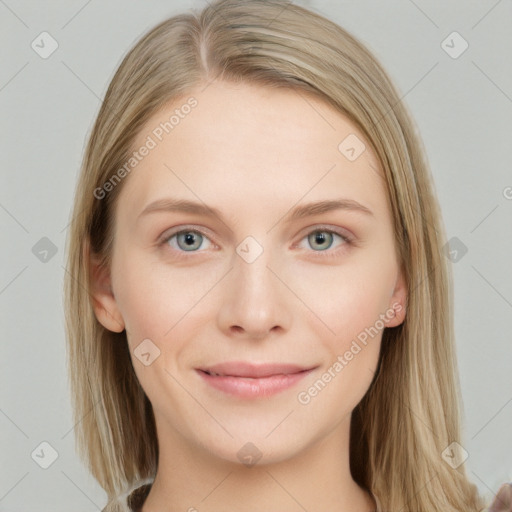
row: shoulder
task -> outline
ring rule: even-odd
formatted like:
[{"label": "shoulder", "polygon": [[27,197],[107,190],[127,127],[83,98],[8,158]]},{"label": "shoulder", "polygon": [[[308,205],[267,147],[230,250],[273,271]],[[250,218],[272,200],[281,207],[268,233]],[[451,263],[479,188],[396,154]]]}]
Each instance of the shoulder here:
[{"label": "shoulder", "polygon": [[512,483],[504,483],[500,488],[495,498],[492,503],[488,509],[484,509],[484,512],[512,512]]}]

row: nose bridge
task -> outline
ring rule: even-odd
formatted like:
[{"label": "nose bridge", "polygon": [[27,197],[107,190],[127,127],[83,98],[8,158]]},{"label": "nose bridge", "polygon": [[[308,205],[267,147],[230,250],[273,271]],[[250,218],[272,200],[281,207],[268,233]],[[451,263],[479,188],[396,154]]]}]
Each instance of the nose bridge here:
[{"label": "nose bridge", "polygon": [[222,304],[219,319],[223,329],[233,329],[245,331],[247,335],[258,337],[265,335],[276,326],[284,327],[288,322],[287,310],[285,306],[282,285],[274,274],[278,265],[275,251],[266,246],[270,237],[258,240],[252,236],[248,236],[237,245],[233,260],[233,266],[229,283],[227,283],[228,291]]},{"label": "nose bridge", "polygon": [[269,286],[274,291],[274,287],[272,282],[273,276],[268,267],[273,268],[272,256],[275,252],[270,249],[269,242],[270,237],[264,237],[260,236],[258,241],[254,236],[249,235],[236,246],[236,253],[233,264],[234,268],[235,280],[239,282],[240,286],[240,292],[256,299],[260,294],[267,295]]}]

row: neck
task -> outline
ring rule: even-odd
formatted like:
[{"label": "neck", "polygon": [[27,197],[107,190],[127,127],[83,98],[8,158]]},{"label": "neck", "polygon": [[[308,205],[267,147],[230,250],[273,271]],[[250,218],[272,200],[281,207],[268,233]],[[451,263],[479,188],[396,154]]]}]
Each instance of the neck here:
[{"label": "neck", "polygon": [[157,473],[150,492],[142,508],[142,512],[155,512],[198,511],[219,512],[227,510],[272,512],[293,511],[318,512],[328,510],[335,512],[374,512],[376,507],[372,498],[352,478],[349,465],[349,435],[350,417],[329,434],[292,457],[278,462],[248,466],[216,457],[157,422],[159,445],[159,461]]}]

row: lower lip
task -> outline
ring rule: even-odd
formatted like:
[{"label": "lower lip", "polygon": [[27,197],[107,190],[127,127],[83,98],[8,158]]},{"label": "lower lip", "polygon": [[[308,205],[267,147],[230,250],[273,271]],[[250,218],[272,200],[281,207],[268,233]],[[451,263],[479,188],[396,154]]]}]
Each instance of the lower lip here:
[{"label": "lower lip", "polygon": [[313,371],[313,369],[291,374],[282,374],[259,378],[250,378],[227,376],[213,376],[201,370],[196,370],[205,382],[216,389],[235,396],[243,398],[249,398],[268,397],[290,388],[296,384],[302,379]]}]

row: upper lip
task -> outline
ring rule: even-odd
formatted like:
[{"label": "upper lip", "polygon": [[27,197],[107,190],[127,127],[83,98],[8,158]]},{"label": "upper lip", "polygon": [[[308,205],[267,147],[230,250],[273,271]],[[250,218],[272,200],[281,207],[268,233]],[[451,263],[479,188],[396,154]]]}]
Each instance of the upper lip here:
[{"label": "upper lip", "polygon": [[268,377],[273,375],[292,374],[312,369],[312,367],[306,367],[294,364],[272,363],[257,364],[245,362],[227,362],[218,364],[212,366],[197,368],[202,371],[223,376],[228,376],[254,378],[259,378]]}]

